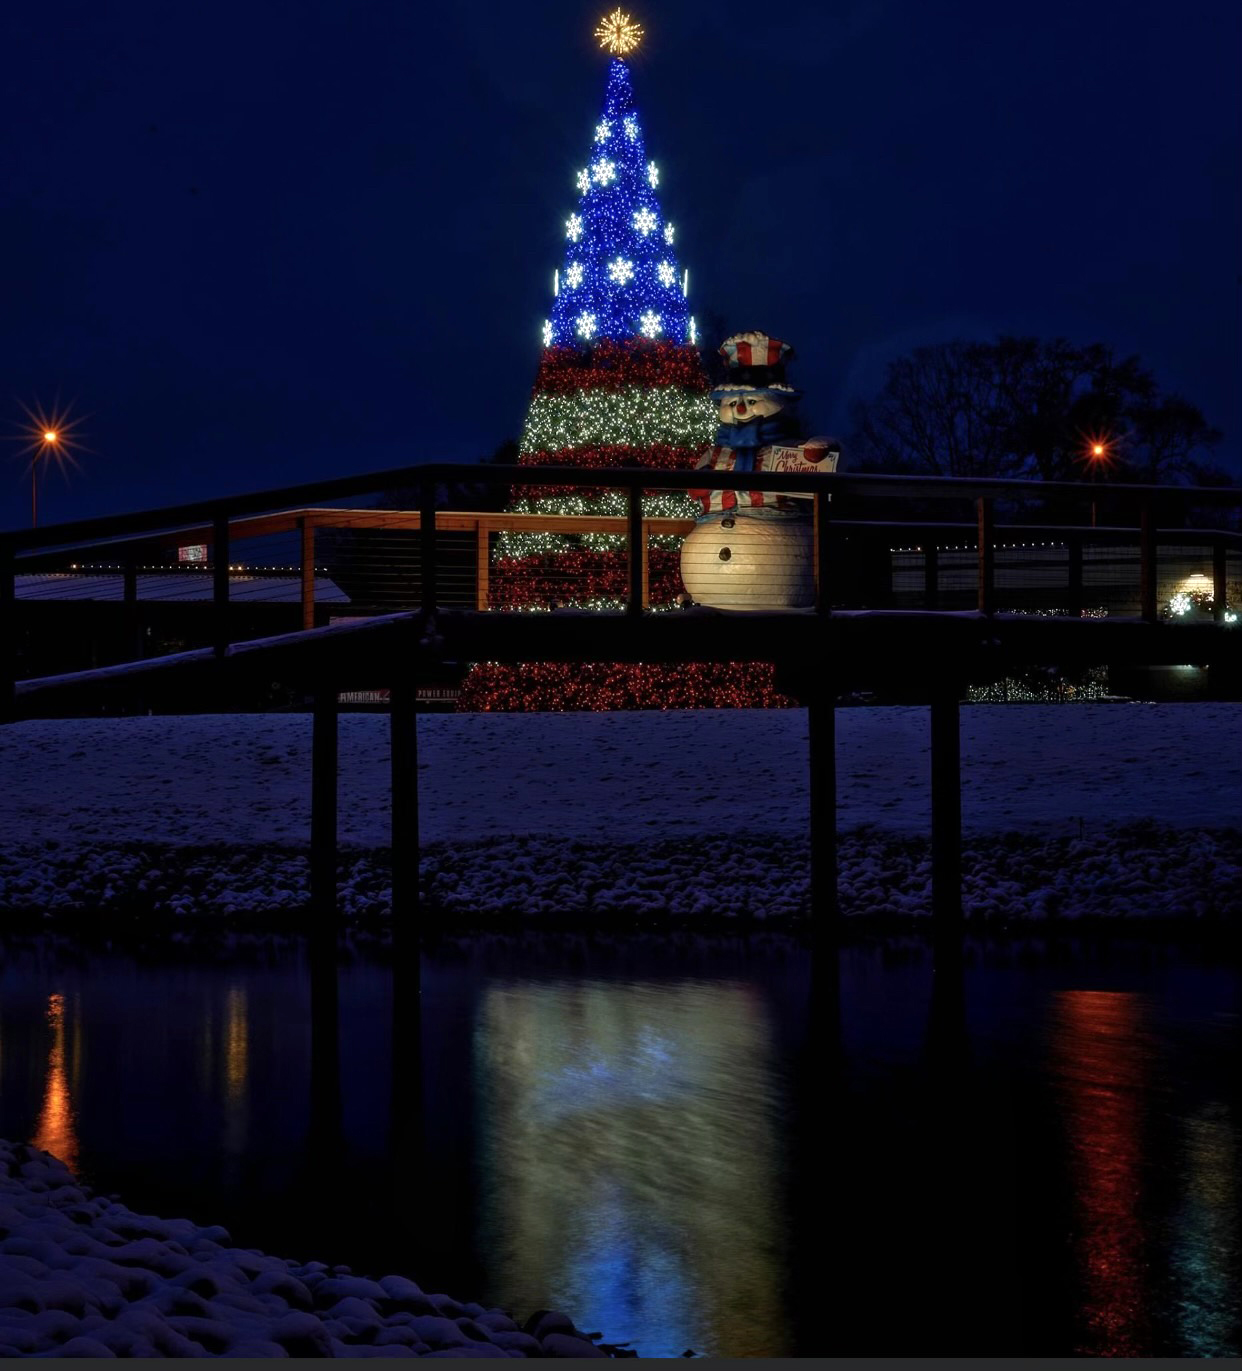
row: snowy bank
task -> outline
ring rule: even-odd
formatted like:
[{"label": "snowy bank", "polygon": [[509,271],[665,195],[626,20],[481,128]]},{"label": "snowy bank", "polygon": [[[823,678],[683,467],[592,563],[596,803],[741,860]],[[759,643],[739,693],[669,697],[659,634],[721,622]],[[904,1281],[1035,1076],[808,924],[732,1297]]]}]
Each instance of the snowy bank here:
[{"label": "snowy bank", "polygon": [[[805,712],[792,710],[542,715],[431,715],[419,720],[423,892],[430,905],[459,922],[526,916],[610,919],[795,917],[808,906],[809,864]],[[303,714],[25,722],[0,731],[0,769],[15,782],[0,790],[0,912],[298,915],[307,905],[310,722]],[[1197,703],[968,706],[962,710],[965,905],[972,917],[1005,921],[1054,915],[1237,918],[1242,814],[1242,705]],[[837,714],[842,906],[847,916],[917,916],[930,911],[928,717],[924,708],[840,709]],[[390,907],[388,719],[376,714],[341,718],[341,905],[349,919],[381,919]]]},{"label": "snowy bank", "polygon": [[578,1332],[565,1314],[539,1310],[522,1330],[503,1311],[424,1292],[410,1279],[391,1275],[376,1281],[354,1276],[347,1267],[284,1260],[233,1246],[225,1229],[140,1215],[79,1185],[66,1167],[46,1152],[0,1140],[0,1356],[283,1356],[402,1357],[608,1356],[608,1352]]},{"label": "snowy bank", "polygon": [[[779,928],[795,923],[809,911],[809,841],[753,832],[743,848],[733,836],[626,843],[571,841],[535,836],[436,845],[423,851],[420,875],[425,907],[459,931],[520,921],[629,928],[651,922],[699,927],[755,919]],[[1079,837],[976,835],[963,848],[963,904],[968,919],[1011,925],[1034,919],[1135,918],[1233,922],[1242,927],[1242,831],[1191,830],[1141,823],[1097,828]],[[12,916],[177,915],[182,922],[229,915],[292,927],[309,908],[309,862],[301,852],[276,848],[259,851],[130,844],[117,847],[28,847],[0,853],[0,910]],[[926,839],[858,830],[838,845],[841,912],[848,918],[915,919],[931,914],[931,851]],[[391,913],[390,855],[382,851],[344,853],[338,869],[339,899],[345,919],[364,926],[378,926]]]}]

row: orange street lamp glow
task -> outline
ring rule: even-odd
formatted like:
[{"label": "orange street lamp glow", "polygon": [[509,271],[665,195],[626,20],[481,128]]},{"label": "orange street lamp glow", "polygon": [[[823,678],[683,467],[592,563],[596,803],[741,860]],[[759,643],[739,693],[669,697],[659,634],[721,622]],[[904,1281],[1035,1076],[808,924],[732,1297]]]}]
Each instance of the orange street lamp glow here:
[{"label": "orange street lamp glow", "polygon": [[34,407],[23,405],[27,421],[10,438],[23,445],[20,454],[28,458],[31,483],[31,525],[38,526],[38,488],[41,476],[40,468],[53,461],[66,476],[68,467],[78,468],[77,453],[89,451],[81,441],[79,434],[80,419],[72,415],[69,406],[46,409],[38,405]]},{"label": "orange street lamp glow", "polygon": [[1096,443],[1092,445],[1091,451],[1093,456],[1098,458],[1103,456],[1105,452],[1104,444]]}]

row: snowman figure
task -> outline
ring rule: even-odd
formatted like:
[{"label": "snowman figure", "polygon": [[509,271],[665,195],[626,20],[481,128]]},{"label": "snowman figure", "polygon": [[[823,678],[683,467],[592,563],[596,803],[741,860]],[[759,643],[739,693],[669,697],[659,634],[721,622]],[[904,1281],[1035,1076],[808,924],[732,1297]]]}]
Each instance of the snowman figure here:
[{"label": "snowman figure", "polygon": [[[681,548],[681,577],[691,599],[699,604],[727,610],[758,611],[806,608],[814,603],[813,528],[810,499],[763,491],[690,489],[689,496],[701,502],[703,512]],[[748,471],[835,471],[840,445],[825,437],[795,443],[797,391],[785,381],[785,364],[793,355],[792,346],[759,331],[730,336],[719,349],[728,367],[728,379],[712,393],[720,420],[715,446],[704,453],[697,469]]]}]

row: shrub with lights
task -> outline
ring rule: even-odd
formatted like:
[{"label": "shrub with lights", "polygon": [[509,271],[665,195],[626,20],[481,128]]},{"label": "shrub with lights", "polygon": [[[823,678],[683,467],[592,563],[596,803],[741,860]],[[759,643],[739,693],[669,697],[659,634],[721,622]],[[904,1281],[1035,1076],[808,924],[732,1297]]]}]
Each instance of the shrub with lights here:
[{"label": "shrub with lights", "polygon": [[[608,488],[606,472],[622,468],[693,469],[712,439],[717,421],[688,303],[688,273],[677,260],[675,226],[665,218],[659,200],[660,170],[648,156],[625,56],[635,48],[642,31],[617,9],[596,30],[601,46],[612,53],[604,103],[584,166],[576,173],[577,204],[564,221],[565,254],[554,277],[552,313],[542,326],[543,349],[517,459],[522,466],[567,465],[601,472],[599,487],[526,486],[515,490],[510,511],[562,515],[625,516],[626,492]],[[478,665],[468,674],[459,704],[463,710],[791,705],[775,691],[772,667],[720,663],[682,667],[613,664],[591,667],[564,664]],[[522,532],[499,534],[489,584],[489,606],[499,612],[562,608],[621,609],[628,586],[626,539],[617,533]],[[683,591],[679,571],[680,537],[654,534],[649,543],[649,604],[653,610],[672,610]],[[694,518],[698,507],[681,491],[646,491],[642,506],[646,517]]]}]

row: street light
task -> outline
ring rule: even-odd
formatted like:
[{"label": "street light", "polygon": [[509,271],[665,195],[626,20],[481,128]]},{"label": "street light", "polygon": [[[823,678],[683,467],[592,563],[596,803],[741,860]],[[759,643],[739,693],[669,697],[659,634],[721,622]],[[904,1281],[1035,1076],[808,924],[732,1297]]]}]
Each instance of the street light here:
[{"label": "street light", "polygon": [[23,405],[27,420],[12,437],[25,445],[23,451],[30,459],[31,493],[31,527],[37,527],[40,468],[53,460],[64,472],[68,466],[79,467],[75,453],[89,451],[80,440],[79,431],[80,419],[71,415],[70,408],[57,406],[49,410],[37,405],[33,407]]},{"label": "street light", "polygon": [[32,455],[31,468],[31,498],[32,528],[37,527],[37,495],[39,458],[54,455],[60,456],[60,435],[56,429],[44,429],[40,445]]},{"label": "street light", "polygon": [[[1093,485],[1096,478],[1096,472],[1099,466],[1107,466],[1111,459],[1108,440],[1103,438],[1091,438],[1088,443],[1085,455],[1091,474],[1091,478]],[[1091,527],[1095,529],[1097,521],[1097,505],[1093,490],[1093,497],[1091,503]]]}]

